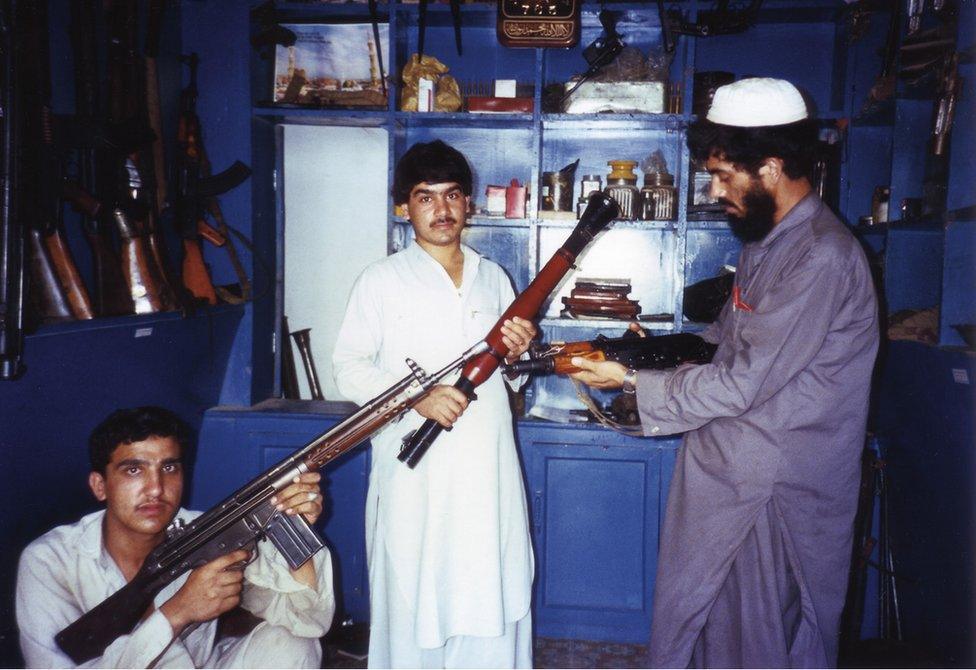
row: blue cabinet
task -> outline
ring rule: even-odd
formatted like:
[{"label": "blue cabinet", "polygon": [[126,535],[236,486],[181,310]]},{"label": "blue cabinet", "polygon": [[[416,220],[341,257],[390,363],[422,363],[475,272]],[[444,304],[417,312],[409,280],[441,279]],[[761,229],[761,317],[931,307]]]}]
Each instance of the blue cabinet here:
[{"label": "blue cabinet", "polygon": [[[540,636],[645,643],[648,637],[658,544],[658,528],[678,439],[634,439],[591,425],[565,426],[540,421],[522,421],[517,428],[525,474],[536,563],[534,604],[535,630]],[[206,509],[334,425],[354,409],[350,404],[273,400],[248,408],[219,407],[206,412],[189,503],[194,509]],[[333,553],[340,613],[361,622],[369,619],[364,513],[370,461],[368,448],[360,447],[325,468],[327,506],[318,527]]]},{"label": "blue cabinet", "polygon": [[518,432],[526,475],[536,562],[534,606],[536,634],[546,637],[646,643],[649,636],[653,590],[657,563],[659,524],[664,506],[664,493],[678,440],[633,438],[590,425],[564,427],[542,422],[520,422]]}]

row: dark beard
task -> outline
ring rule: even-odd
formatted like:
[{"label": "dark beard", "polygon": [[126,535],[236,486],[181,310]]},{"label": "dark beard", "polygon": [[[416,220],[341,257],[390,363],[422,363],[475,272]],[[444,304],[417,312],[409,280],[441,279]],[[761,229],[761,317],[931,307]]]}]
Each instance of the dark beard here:
[{"label": "dark beard", "polygon": [[744,243],[756,242],[765,238],[775,225],[774,217],[776,208],[774,198],[758,183],[754,183],[742,200],[745,211],[744,218],[729,214],[729,224],[733,233]]}]

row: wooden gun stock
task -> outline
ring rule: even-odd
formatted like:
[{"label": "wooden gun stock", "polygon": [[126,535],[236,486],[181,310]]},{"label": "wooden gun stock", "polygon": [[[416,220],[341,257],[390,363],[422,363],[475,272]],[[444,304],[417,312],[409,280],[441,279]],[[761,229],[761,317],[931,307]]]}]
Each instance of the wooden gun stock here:
[{"label": "wooden gun stock", "polygon": [[105,211],[102,203],[74,181],[64,181],[62,185],[62,196],[72,205],[74,209],[85,217],[83,229],[92,251],[94,287],[94,312],[100,316],[116,316],[134,313],[134,305],[130,296],[119,257],[114,247],[113,241],[105,224]]},{"label": "wooden gun stock", "polygon": [[121,238],[121,257],[123,273],[137,314],[148,314],[172,309],[172,303],[168,302],[164,282],[157,269],[144,232],[138,221],[131,221],[121,209],[117,208],[112,212]]},{"label": "wooden gun stock", "polygon": [[183,286],[196,298],[204,300],[211,305],[217,305],[216,292],[203,259],[200,240],[183,238],[183,245],[184,254],[182,268]]},{"label": "wooden gun stock", "polygon": [[28,295],[35,314],[43,323],[53,323],[74,320],[72,311],[46,247],[41,231],[32,227],[29,232],[30,256],[30,281]]},{"label": "wooden gun stock", "polygon": [[56,275],[69,305],[73,318],[79,320],[85,320],[94,318],[94,314],[87,290],[83,283],[71,254],[60,233],[56,231],[44,237],[44,242]]},{"label": "wooden gun stock", "polygon": [[119,637],[130,633],[152,603],[155,596],[168,582],[159,579],[150,573],[145,564],[138,574],[121,589],[81,617],[56,635],[55,640],[62,650],[76,662],[80,664],[99,656],[110,643]]}]

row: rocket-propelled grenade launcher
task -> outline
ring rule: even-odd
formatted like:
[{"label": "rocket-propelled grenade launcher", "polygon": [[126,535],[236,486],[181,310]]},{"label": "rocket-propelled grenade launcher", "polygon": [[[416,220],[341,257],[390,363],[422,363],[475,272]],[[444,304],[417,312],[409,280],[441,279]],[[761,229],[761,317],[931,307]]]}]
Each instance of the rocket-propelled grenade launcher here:
[{"label": "rocket-propelled grenade launcher", "polygon": [[[577,257],[583,250],[619,213],[619,205],[609,196],[602,193],[593,193],[577,225],[567,240],[553,255],[525,290],[513,302],[492,328],[485,339],[489,347],[487,351],[466,364],[455,386],[474,401],[474,389],[489,378],[509,352],[502,340],[501,326],[504,322],[514,317],[532,319],[548,296],[573,266]],[[413,469],[444,427],[430,418],[420,428],[404,437],[403,446],[397,458]]]}]

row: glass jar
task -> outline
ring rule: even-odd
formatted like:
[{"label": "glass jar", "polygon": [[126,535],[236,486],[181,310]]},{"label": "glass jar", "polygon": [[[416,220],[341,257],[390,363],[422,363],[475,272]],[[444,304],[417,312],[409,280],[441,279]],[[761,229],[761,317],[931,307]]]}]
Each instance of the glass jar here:
[{"label": "glass jar", "polygon": [[603,190],[602,179],[601,175],[584,175],[580,183],[580,196],[577,202],[577,218],[581,217],[588,203],[590,195],[594,192],[600,192]]},{"label": "glass jar", "polygon": [[637,165],[637,161],[615,160],[607,163],[612,168],[607,180],[607,186],[603,191],[615,200],[620,207],[620,219],[634,219],[637,213],[640,193],[636,185],[637,177],[634,171]]},{"label": "glass jar", "polygon": [[672,174],[665,172],[647,172],[644,177],[644,185],[640,192],[640,206],[639,219],[644,220],[670,221],[677,219],[677,195],[673,184],[674,180]]}]

